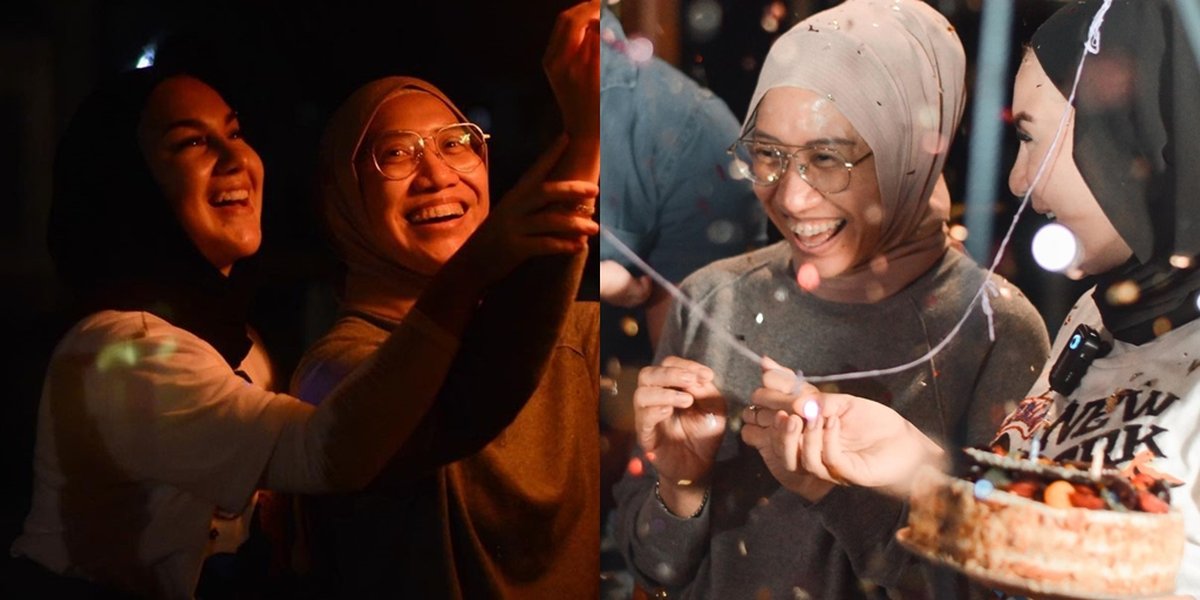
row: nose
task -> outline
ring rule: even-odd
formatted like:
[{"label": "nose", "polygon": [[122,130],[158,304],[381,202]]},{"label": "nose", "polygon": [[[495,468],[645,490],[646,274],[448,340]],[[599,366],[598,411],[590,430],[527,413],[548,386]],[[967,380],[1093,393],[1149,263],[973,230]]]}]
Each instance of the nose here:
[{"label": "nose", "polygon": [[790,166],[776,186],[774,202],[783,210],[794,215],[809,209],[819,204],[824,200],[824,196],[803,179],[797,169]]},{"label": "nose", "polygon": [[218,145],[218,155],[217,172],[223,174],[237,173],[245,169],[251,161],[253,156],[257,156],[254,150],[247,144],[222,140],[214,143]]},{"label": "nose", "polygon": [[457,172],[450,168],[440,156],[430,148],[426,148],[421,154],[413,186],[425,190],[437,190],[454,185],[460,180]]},{"label": "nose", "polygon": [[1025,166],[1026,152],[1022,146],[1018,151],[1017,156],[1009,174],[1008,185],[1011,193],[1017,196],[1023,196],[1028,190],[1028,184],[1027,167]]}]

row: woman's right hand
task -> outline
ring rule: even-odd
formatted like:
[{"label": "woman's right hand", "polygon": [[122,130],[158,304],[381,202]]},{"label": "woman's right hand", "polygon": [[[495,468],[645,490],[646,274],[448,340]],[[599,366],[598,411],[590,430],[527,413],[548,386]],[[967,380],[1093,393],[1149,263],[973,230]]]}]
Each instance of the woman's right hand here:
[{"label": "woman's right hand", "polygon": [[658,472],[661,497],[676,515],[690,515],[699,507],[725,430],[726,418],[726,403],[714,383],[714,373],[710,368],[692,361],[672,356],[665,359],[660,365],[643,368],[638,375],[638,386],[633,396],[635,425],[639,444]]},{"label": "woman's right hand", "polygon": [[560,13],[543,57],[543,66],[563,116],[565,130],[572,139],[599,140],[599,103],[600,41],[599,34],[600,0],[587,0]]},{"label": "woman's right hand", "polygon": [[519,265],[533,257],[557,254],[575,254],[587,251],[588,237],[598,233],[599,225],[592,217],[595,201],[599,191],[597,184],[584,181],[561,181],[547,182],[535,177],[525,177],[498,203],[460,251],[460,260],[465,261],[484,284],[491,284],[503,278]]}]

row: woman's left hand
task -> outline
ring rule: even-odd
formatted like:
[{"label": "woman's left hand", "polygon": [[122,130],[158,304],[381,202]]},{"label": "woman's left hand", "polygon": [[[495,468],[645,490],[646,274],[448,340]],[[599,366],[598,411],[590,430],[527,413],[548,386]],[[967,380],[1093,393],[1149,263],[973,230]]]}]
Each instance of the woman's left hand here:
[{"label": "woman's left hand", "polygon": [[758,450],[768,469],[783,487],[814,503],[822,499],[836,485],[809,474],[799,466],[799,449],[804,432],[804,426],[802,418],[785,410],[772,411],[753,404],[743,410],[741,436],[744,442]]},{"label": "woman's left hand", "polygon": [[599,79],[600,61],[599,32],[600,0],[588,0],[560,13],[543,58],[543,66],[563,115],[564,128],[571,139],[599,140]]},{"label": "woman's left hand", "polygon": [[846,483],[868,487],[887,488],[900,495],[907,495],[906,486],[919,466],[939,461],[943,455],[941,448],[890,407],[870,400],[845,394],[822,393],[806,382],[796,389],[796,376],[768,358],[764,363],[764,385],[753,393],[751,402],[770,411],[781,411],[808,416],[803,433],[795,440],[783,435],[779,441],[782,457],[807,474],[831,483]]}]

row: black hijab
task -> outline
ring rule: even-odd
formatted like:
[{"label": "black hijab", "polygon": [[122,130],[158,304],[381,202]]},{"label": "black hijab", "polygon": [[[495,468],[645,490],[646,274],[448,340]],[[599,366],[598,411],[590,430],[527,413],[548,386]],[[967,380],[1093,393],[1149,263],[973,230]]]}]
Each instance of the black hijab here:
[{"label": "black hijab", "polygon": [[[1193,162],[1200,154],[1200,70],[1170,0],[1114,0],[1100,28],[1100,53],[1087,56],[1075,100],[1074,161],[1107,216],[1134,253],[1129,262],[1100,276],[1094,297],[1106,326],[1116,338],[1136,344],[1148,342],[1167,330],[1197,319],[1196,293],[1200,290],[1200,272],[1196,265],[1200,247],[1200,167]],[[1092,19],[1103,4],[1097,0],[1085,0],[1069,4],[1049,18],[1033,36],[1033,49],[1051,81],[1068,98]],[[1112,287],[1133,281],[1141,292],[1133,303],[1114,303]]]},{"label": "black hijab", "polygon": [[151,92],[167,78],[185,73],[175,69],[149,68],[123,73],[100,84],[78,109],[57,148],[53,177],[53,195],[48,228],[48,247],[59,274],[74,295],[74,319],[105,309],[148,311],[204,339],[236,370],[251,347],[246,327],[251,288],[246,261],[239,261],[227,278],[203,256],[189,238],[151,174],[139,146],[136,129]]}]

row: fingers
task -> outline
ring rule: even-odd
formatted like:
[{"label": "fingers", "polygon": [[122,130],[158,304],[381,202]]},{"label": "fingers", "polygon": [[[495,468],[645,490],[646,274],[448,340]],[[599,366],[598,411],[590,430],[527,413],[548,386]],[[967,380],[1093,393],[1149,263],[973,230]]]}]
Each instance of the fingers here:
[{"label": "fingers", "polygon": [[794,373],[783,368],[773,368],[773,370],[762,372],[762,382],[763,388],[767,388],[778,391],[787,392],[787,394],[793,394],[793,390],[799,382]]},{"label": "fingers", "polygon": [[803,425],[801,420],[798,416],[782,411],[778,411],[774,414],[772,437],[774,450],[788,471],[796,472],[798,465],[798,451],[801,441]]},{"label": "fingers", "polygon": [[635,391],[633,400],[635,409],[649,409],[662,407],[681,408],[689,408],[694,402],[694,397],[686,392],[670,388],[647,386],[639,386]]},{"label": "fingers", "polygon": [[567,180],[563,181],[551,181],[541,184],[541,193],[548,201],[563,200],[576,200],[595,199],[599,194],[599,187],[595,182],[579,180]]},{"label": "fingers", "polygon": [[585,36],[592,20],[599,20],[600,5],[599,0],[593,0],[577,5],[560,13],[556,21],[542,62],[548,69],[553,65],[558,64],[567,56],[572,55]]},{"label": "fingers", "polygon": [[685,370],[691,373],[695,376],[697,383],[702,384],[712,383],[715,379],[715,374],[712,369],[700,363],[690,360],[674,356],[669,356],[661,362],[662,367]]},{"label": "fingers", "polygon": [[827,480],[844,485],[843,474],[852,472],[852,466],[842,445],[840,417],[832,415],[827,422],[821,436],[823,438],[824,452],[823,462],[830,477]]},{"label": "fingers", "polygon": [[791,393],[793,390],[798,385],[799,381],[795,373],[782,367],[766,369],[764,364],[763,381],[763,385],[768,388],[783,392]]},{"label": "fingers", "polygon": [[791,412],[793,404],[796,398],[793,394],[764,387],[756,389],[752,394],[751,399],[752,403],[772,410],[783,410]]},{"label": "fingers", "polygon": [[770,419],[773,412],[756,404],[752,404],[743,408],[741,416],[744,425],[760,427],[768,427],[771,423]]},{"label": "fingers", "polygon": [[653,283],[650,277],[645,274],[633,280],[633,285],[631,289],[631,300],[634,305],[640,305],[648,301],[653,291]]},{"label": "fingers", "polygon": [[522,217],[552,208],[564,206],[588,206],[588,216],[594,212],[594,202],[599,193],[599,188],[594,182],[574,180],[543,182],[521,188],[515,188],[507,194],[503,198],[496,206],[494,211],[498,218],[507,215]]},{"label": "fingers", "polygon": [[824,444],[826,436],[821,433],[825,423],[825,418],[818,417],[817,419],[808,421],[805,426],[805,433],[802,437],[801,444],[801,455],[800,466],[809,473],[819,478],[829,481],[833,481],[825,463],[825,451]]},{"label": "fingers", "polygon": [[769,451],[770,445],[770,434],[768,428],[758,426],[750,424],[744,424],[740,432],[742,440],[748,445],[758,450],[760,453]]},{"label": "fingers", "polygon": [[515,236],[551,236],[569,239],[595,235],[599,230],[599,224],[589,216],[588,206],[582,207],[565,207],[561,210],[542,212],[522,218],[519,223],[514,223],[511,233]]},{"label": "fingers", "polygon": [[694,399],[691,395],[681,391],[665,388],[639,386],[634,394],[634,419],[638,442],[645,451],[652,451],[658,446],[658,438],[657,429],[660,424],[669,419],[677,408],[688,408],[694,403]]},{"label": "fingers", "polygon": [[779,370],[788,371],[790,370],[768,356],[764,355],[761,361],[761,367],[764,373],[773,370]]}]

